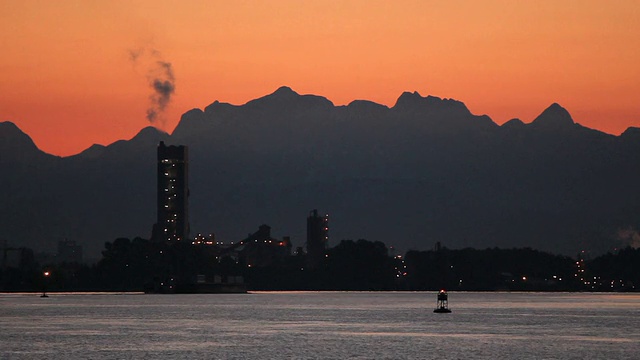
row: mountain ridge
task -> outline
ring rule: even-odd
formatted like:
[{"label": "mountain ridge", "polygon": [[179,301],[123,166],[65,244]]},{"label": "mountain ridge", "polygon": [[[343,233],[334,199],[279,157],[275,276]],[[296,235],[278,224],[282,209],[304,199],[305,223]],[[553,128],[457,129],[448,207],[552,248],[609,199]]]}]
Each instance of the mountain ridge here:
[{"label": "mountain ridge", "polygon": [[[320,101],[333,107],[340,107],[324,97],[310,94],[301,95],[288,86],[283,85],[270,94],[248,101],[242,105],[237,105],[216,100],[203,109],[195,108],[183,113],[180,120],[170,135],[179,134],[181,125],[185,122],[201,120],[202,115],[217,115],[221,112],[225,113],[239,109],[249,104],[263,104],[273,100],[277,102],[285,102],[301,98],[319,99]],[[470,111],[462,101],[429,95],[424,97],[418,92],[405,91],[397,99],[394,106],[390,107],[368,100],[355,100],[341,107],[350,108],[354,107],[383,110],[403,110],[407,108],[422,107],[436,107],[440,106],[452,108],[470,115]],[[496,124],[488,115],[475,115],[480,118],[488,119],[494,126],[508,128],[524,125],[538,127],[549,130],[561,130],[573,125],[581,125],[575,122],[567,110],[557,103],[552,103],[540,114],[528,123],[516,118],[510,120],[500,125]],[[40,151],[31,138],[14,123],[10,121],[0,122],[0,145],[6,145],[6,139],[15,138],[18,133],[23,134],[34,147]],[[108,145],[94,144],[79,153],[70,156],[76,156],[86,151],[94,152],[101,147],[107,147],[122,140],[118,140]],[[638,128],[631,126],[618,136],[635,136]],[[134,138],[142,132],[155,127],[147,126],[139,131]],[[613,136],[596,129],[584,128]],[[28,143],[23,140],[22,145]],[[159,132],[165,132],[156,128]]]},{"label": "mountain ridge", "polygon": [[[147,126],[132,138],[104,146],[96,144],[76,156],[59,158],[32,149],[38,167],[10,146],[0,159],[0,165],[15,162],[3,179],[9,185],[1,189],[0,225],[7,240],[44,249],[53,249],[57,239],[68,238],[84,244],[90,254],[98,254],[103,243],[119,237],[149,237],[155,214],[156,145],[160,141],[189,146],[191,227],[194,234],[215,232],[223,242],[239,240],[261,223],[271,224],[275,236],[290,235],[297,246],[305,245],[304,217],[311,208],[332,213],[332,240],[365,238],[382,241],[399,249],[427,249],[438,241],[449,247],[530,247],[569,254],[584,248],[599,252],[624,243],[616,236],[618,228],[640,229],[640,169],[640,131],[633,127],[618,137],[581,126],[559,104],[552,104],[529,124],[516,119],[499,126],[486,115],[473,115],[461,101],[405,92],[392,108],[362,99],[338,107],[324,97],[299,94],[287,87],[241,105],[214,102],[205,108],[186,111],[171,135]],[[0,148],[14,140],[29,146],[18,128],[4,123],[6,136],[0,137]]]}]

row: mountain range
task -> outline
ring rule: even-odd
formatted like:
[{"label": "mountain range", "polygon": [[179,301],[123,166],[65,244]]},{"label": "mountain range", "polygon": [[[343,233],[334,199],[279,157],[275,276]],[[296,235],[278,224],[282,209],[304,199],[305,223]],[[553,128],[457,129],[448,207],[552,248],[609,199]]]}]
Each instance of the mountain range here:
[{"label": "mountain range", "polygon": [[583,249],[598,253],[640,240],[640,128],[630,128],[618,137],[579,125],[559,104],[552,104],[529,124],[515,118],[500,126],[486,116],[473,115],[461,101],[404,92],[392,108],[362,99],[340,107],[321,96],[299,94],[285,86],[270,94],[238,106],[216,101],[204,109],[186,111],[171,135],[148,126],[130,140],[121,140],[107,146],[95,145],[74,156],[59,157],[44,153],[13,122],[0,122],[0,193],[0,237],[15,245],[53,252],[58,240],[67,239],[81,243],[89,257],[97,257],[105,242],[120,237],[149,237],[155,220],[156,150],[159,141],[189,146],[190,218],[192,233],[215,233],[218,241],[238,241],[266,222],[276,237],[290,236],[295,246],[305,246],[307,214],[314,208],[330,214],[330,246],[343,239],[380,240],[398,251],[431,249],[437,241],[450,248],[525,247],[572,255]]}]

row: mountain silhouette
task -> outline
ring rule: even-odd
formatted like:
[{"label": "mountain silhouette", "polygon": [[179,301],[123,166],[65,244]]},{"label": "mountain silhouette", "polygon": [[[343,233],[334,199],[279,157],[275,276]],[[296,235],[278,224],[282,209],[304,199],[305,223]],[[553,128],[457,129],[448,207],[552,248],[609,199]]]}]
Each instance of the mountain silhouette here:
[{"label": "mountain silhouette", "polygon": [[2,164],[11,164],[15,166],[37,166],[40,162],[51,161],[58,157],[47,154],[39,150],[31,138],[23,132],[13,123],[7,121],[5,122],[0,122],[0,160]]},{"label": "mountain silhouette", "polygon": [[0,166],[11,171],[4,171],[0,215],[1,236],[10,242],[51,251],[59,239],[68,238],[83,243],[88,253],[97,256],[105,243],[119,237],[149,237],[155,218],[155,195],[156,147],[159,141],[189,146],[190,186],[190,220],[192,232],[215,233],[221,241],[238,241],[259,224],[269,223],[275,236],[291,236],[294,246],[304,246],[307,211],[316,208],[330,213],[330,245],[344,239],[379,240],[400,250],[429,249],[438,241],[448,247],[529,247],[572,255],[581,249],[599,252],[623,245],[617,235],[620,229],[640,229],[640,130],[632,127],[618,137],[581,126],[559,104],[552,104],[529,124],[515,118],[499,127],[486,115],[475,115],[460,101],[404,92],[392,108],[364,100],[356,100],[345,106],[336,106],[325,97],[299,94],[285,86],[270,94],[238,106],[216,101],[204,108],[187,111],[171,135],[145,127],[133,138],[105,146],[95,145],[74,156],[61,158],[42,153],[27,136],[11,123],[0,123]]},{"label": "mountain silhouette", "polygon": [[568,111],[558,104],[554,103],[543,111],[539,116],[535,118],[531,124],[531,126],[541,129],[550,130],[557,130],[571,127],[575,124],[573,120]]}]

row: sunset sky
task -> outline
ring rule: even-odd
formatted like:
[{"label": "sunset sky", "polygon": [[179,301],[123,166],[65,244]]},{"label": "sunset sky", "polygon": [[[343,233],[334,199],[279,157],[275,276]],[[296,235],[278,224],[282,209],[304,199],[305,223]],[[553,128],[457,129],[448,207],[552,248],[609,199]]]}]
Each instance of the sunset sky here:
[{"label": "sunset sky", "polygon": [[105,144],[132,137],[149,123],[146,116],[153,90],[149,81],[155,77],[166,77],[169,64],[176,90],[159,112],[155,125],[171,133],[183,113],[193,108],[203,108],[216,100],[240,104],[274,91],[283,84],[302,94],[321,94],[339,106],[361,98],[392,106],[403,90],[462,100],[474,114],[487,114],[499,125],[514,117],[529,122],[554,101],[566,107],[577,123],[617,135],[630,126],[640,126],[640,1],[297,1],[83,1],[46,1],[0,0],[0,121],[11,121],[32,137],[39,149],[62,156],[78,153],[94,143]]}]

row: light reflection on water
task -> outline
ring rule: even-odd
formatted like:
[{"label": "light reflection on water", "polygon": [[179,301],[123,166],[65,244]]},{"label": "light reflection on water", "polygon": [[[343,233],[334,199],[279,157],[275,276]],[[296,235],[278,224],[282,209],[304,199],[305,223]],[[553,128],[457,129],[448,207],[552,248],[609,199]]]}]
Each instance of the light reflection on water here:
[{"label": "light reflection on water", "polygon": [[316,292],[261,292],[249,294],[192,295],[89,294],[51,294],[48,299],[32,294],[0,294],[0,354],[2,359],[160,359],[432,359],[637,359],[640,355],[640,294],[546,293],[450,293],[451,314],[433,314],[436,293]]}]

